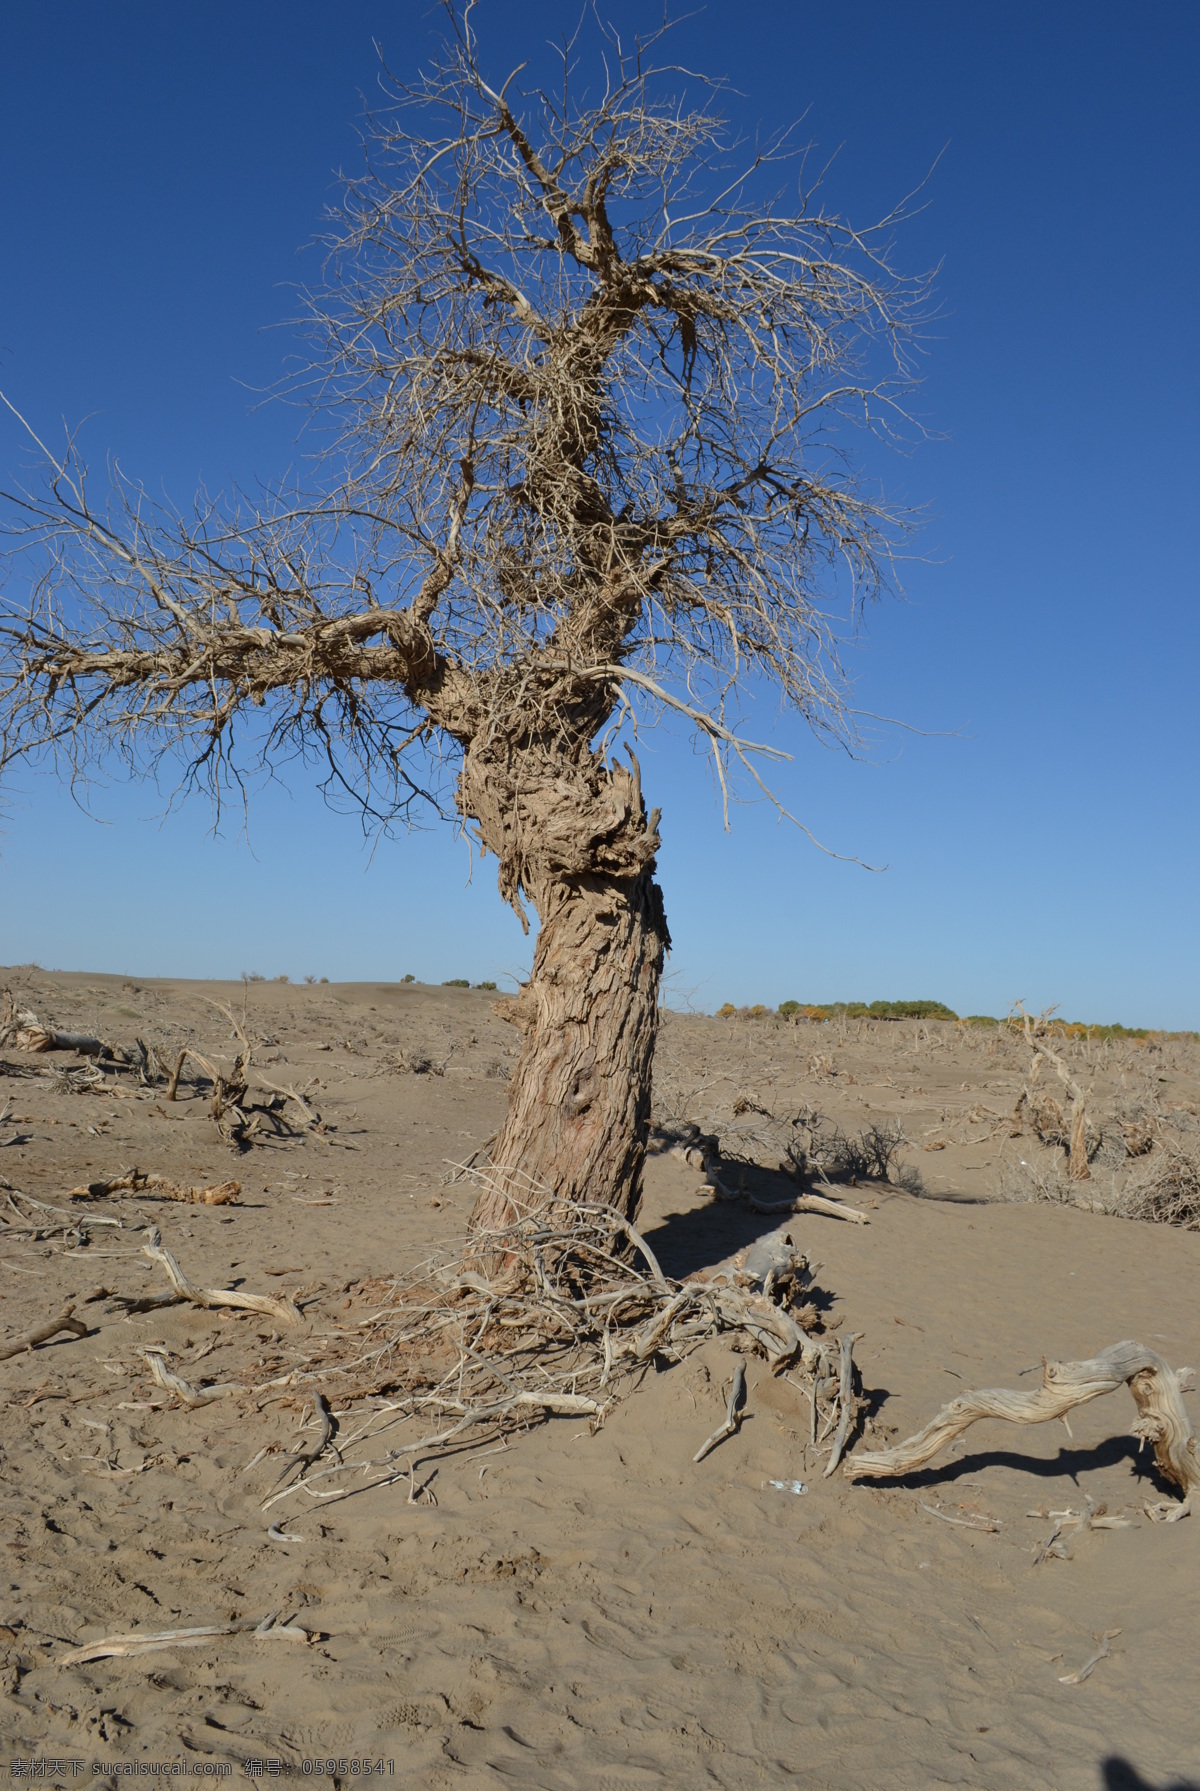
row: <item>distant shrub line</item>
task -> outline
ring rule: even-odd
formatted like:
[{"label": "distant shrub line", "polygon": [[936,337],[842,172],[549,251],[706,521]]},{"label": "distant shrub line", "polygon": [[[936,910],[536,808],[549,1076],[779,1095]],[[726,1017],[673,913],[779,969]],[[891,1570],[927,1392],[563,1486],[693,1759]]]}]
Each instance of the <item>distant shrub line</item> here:
[{"label": "distant shrub line", "polygon": [[933,1000],[889,1001],[878,1000],[868,1004],[860,1001],[808,1004],[790,1000],[781,1003],[777,1011],[785,1019],[801,1018],[822,1021],[839,1017],[896,1020],[935,1018],[954,1021],[958,1016],[946,1004]]},{"label": "distant shrub line", "polygon": [[[959,1016],[947,1004],[934,1000],[810,1003],[786,999],[775,1011],[761,1004],[740,1007],[728,1002],[718,1009],[716,1017],[757,1020],[778,1016],[786,1021],[826,1022],[841,1017],[892,1021],[932,1019],[954,1022],[973,1027],[997,1027],[1011,1022],[988,1015],[978,1014]],[[1129,1028],[1119,1023],[1099,1024],[1079,1022],[1053,1021],[1048,1029],[1052,1035],[1064,1038],[1102,1041],[1124,1039],[1143,1043],[1152,1038],[1182,1038],[1200,1040],[1200,1032],[1165,1033],[1151,1028]]]}]

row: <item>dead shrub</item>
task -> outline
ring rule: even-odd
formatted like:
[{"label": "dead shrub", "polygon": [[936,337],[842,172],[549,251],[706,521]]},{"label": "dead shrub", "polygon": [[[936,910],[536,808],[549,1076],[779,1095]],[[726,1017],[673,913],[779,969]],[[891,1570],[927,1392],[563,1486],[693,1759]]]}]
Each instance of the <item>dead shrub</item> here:
[{"label": "dead shrub", "polygon": [[846,1134],[809,1109],[792,1122],[796,1134],[786,1152],[794,1169],[802,1175],[814,1169],[828,1178],[849,1181],[884,1181],[915,1194],[924,1193],[924,1184],[915,1165],[899,1163],[899,1154],[906,1141],[902,1128],[896,1122],[874,1123],[857,1134]]},{"label": "dead shrub", "polygon": [[1188,1230],[1200,1230],[1200,1154],[1172,1141],[1167,1141],[1160,1150],[1141,1162],[1133,1172],[1120,1196],[1115,1209],[1119,1216],[1172,1225]]}]

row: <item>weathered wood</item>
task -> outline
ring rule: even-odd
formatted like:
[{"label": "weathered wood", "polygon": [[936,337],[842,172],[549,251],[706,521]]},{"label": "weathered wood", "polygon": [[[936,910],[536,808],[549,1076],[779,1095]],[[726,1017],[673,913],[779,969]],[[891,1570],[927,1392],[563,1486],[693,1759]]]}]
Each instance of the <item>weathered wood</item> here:
[{"label": "weathered wood", "polygon": [[135,1656],[165,1648],[206,1646],[213,1638],[244,1634],[260,1639],[283,1639],[310,1642],[314,1635],[296,1623],[280,1624],[275,1613],[262,1619],[243,1619],[218,1624],[175,1629],[161,1632],[137,1632],[110,1636],[71,1650],[59,1658],[57,1665],[61,1667],[84,1664],[101,1659]]},{"label": "weathered wood", "polygon": [[1031,1082],[1036,1075],[1039,1059],[1043,1057],[1053,1065],[1072,1101],[1068,1161],[1068,1173],[1073,1180],[1090,1180],[1086,1138],[1086,1103],[1091,1091],[1084,1093],[1072,1077],[1065,1061],[1037,1031],[1033,1020],[1019,1001],[1015,1008],[1020,1012],[1026,1041],[1034,1055]]},{"label": "weathered wood", "polygon": [[144,1173],[135,1166],[110,1180],[100,1180],[71,1189],[67,1197],[72,1200],[100,1199],[121,1192],[151,1192],[165,1199],[194,1204],[227,1205],[240,1203],[241,1183],[232,1180],[206,1187],[187,1186],[155,1173]]},{"label": "weathered wood", "polygon": [[0,1361],[30,1351],[39,1344],[49,1340],[65,1331],[77,1337],[87,1336],[88,1327],[85,1322],[73,1316],[74,1304],[68,1304],[58,1316],[42,1325],[33,1328],[0,1346]]},{"label": "weathered wood", "polygon": [[246,1391],[239,1383],[225,1383],[196,1387],[167,1368],[161,1350],[146,1349],[141,1352],[150,1369],[153,1380],[159,1386],[175,1395],[183,1404],[190,1408],[202,1406],[230,1393]]},{"label": "weathered wood", "polygon": [[740,1426],[743,1406],[746,1394],[745,1364],[740,1358],[735,1366],[725,1420],[705,1441],[693,1457],[694,1463],[699,1463],[722,1441],[736,1433]]},{"label": "weathered wood", "polygon": [[143,1246],[143,1254],[164,1269],[171,1283],[174,1295],[180,1299],[205,1308],[225,1308],[262,1313],[287,1324],[303,1323],[303,1314],[290,1299],[256,1295],[229,1290],[201,1289],[190,1283],[171,1252],[155,1241]]},{"label": "weathered wood", "polygon": [[870,1222],[865,1213],[840,1201],[810,1193],[799,1194],[784,1202],[764,1202],[747,1192],[741,1196],[752,1210],[764,1213],[817,1213],[847,1221],[854,1224],[864,1225]]},{"label": "weathered wood", "polygon": [[854,1333],[843,1337],[840,1346],[838,1405],[839,1417],[829,1462],[824,1471],[823,1477],[830,1477],[836,1470],[845,1447],[854,1413],[852,1386],[853,1360],[853,1345],[862,1339],[863,1333]]},{"label": "weathered wood", "polygon": [[842,1469],[849,1479],[899,1476],[921,1467],[970,1426],[987,1417],[1020,1424],[1042,1423],[1063,1418],[1071,1410],[1128,1384],[1141,1415],[1133,1433],[1152,1444],[1160,1472],[1184,1493],[1184,1503],[1170,1512],[1172,1518],[1188,1514],[1192,1496],[1200,1491],[1200,1457],[1195,1430],[1182,1398],[1179,1378],[1160,1355],[1132,1339],[1112,1345],[1091,1360],[1060,1363],[1044,1362],[1042,1387],[1028,1393],[1004,1389],[982,1389],[965,1393],[950,1402],[919,1433],[888,1450],[858,1453]]},{"label": "weathered wood", "polygon": [[538,1208],[552,1197],[612,1206],[628,1220],[636,1218],[650,1115],[650,1072],[657,1027],[659,986],[668,938],[658,886],[648,868],[633,881],[588,874],[549,893],[530,979],[516,999],[496,1005],[525,1035],[510,1089],[508,1111],[492,1152],[488,1182],[477,1201],[471,1222],[473,1233],[501,1230],[520,1212]]}]

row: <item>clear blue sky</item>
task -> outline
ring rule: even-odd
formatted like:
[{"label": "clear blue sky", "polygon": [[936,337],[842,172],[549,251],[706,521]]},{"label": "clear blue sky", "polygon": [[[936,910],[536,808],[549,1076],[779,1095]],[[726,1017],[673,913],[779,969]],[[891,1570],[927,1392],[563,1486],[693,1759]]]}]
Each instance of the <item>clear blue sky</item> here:
[{"label": "clear blue sky", "polygon": [[[868,766],[831,755],[767,713],[756,729],[796,752],[783,793],[828,845],[890,868],[881,877],[825,858],[762,807],[741,807],[725,836],[702,762],[679,734],[644,741],[646,794],[664,810],[661,868],[673,938],[672,998],[696,1002],[936,996],[962,1011],[1004,1011],[1015,997],[1090,1019],[1200,1027],[1196,548],[1198,532],[1200,10],[1195,5],[862,0],[855,6],[718,2],[680,31],[685,60],[732,79],[740,119],[774,126],[807,110],[806,129],[824,150],[844,144],[825,195],[856,218],[880,213],[945,153],[901,252],[910,269],[942,260],[940,320],[920,406],[944,437],[883,468],[892,491],[931,510],[905,603],[875,610],[854,669],[862,705],[904,717],[933,737],[896,734]],[[49,1],[6,11],[0,93],[1,384],[39,426],[81,421],[92,464],[115,452],[127,471],[185,503],[197,483],[277,475],[295,455],[294,414],[250,405],[288,353],[285,317],[337,165],[353,163],[360,96],[375,84],[374,38],[401,72],[420,59],[438,20],[424,4],[298,0],[168,6],[138,0],[88,7]],[[234,825],[216,841],[202,801],[162,822],[154,790],[109,790],[87,821],[49,781],[23,772],[12,785],[0,843],[0,960],[149,974],[503,977],[527,965],[530,946],[461,840],[427,833],[367,848],[355,821],[328,813],[303,782],[259,794],[246,843]],[[499,70],[560,29],[565,12],[540,0],[481,0],[481,36]],[[0,471],[25,458],[14,429],[0,425]],[[625,29],[658,16],[622,1],[608,11]]]}]

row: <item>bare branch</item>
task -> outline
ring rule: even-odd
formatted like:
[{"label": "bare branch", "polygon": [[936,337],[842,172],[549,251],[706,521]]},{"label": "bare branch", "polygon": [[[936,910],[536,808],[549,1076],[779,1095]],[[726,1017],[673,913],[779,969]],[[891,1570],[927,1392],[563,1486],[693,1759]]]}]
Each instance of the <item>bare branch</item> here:
[{"label": "bare branch", "polygon": [[[118,475],[99,506],[74,441],[56,456],[29,430],[46,466],[43,486],[6,494],[10,533],[32,586],[29,603],[0,610],[0,764],[50,751],[82,781],[114,754],[139,771],[169,760],[219,792],[290,753],[323,763],[328,792],[357,798],[375,819],[410,813],[458,770],[457,805],[499,860],[503,893],[540,902],[574,855],[539,850],[549,802],[600,818],[613,810],[598,742],[614,715],[673,708],[710,742],[727,812],[729,764],[766,792],[755,758],[788,756],[741,738],[739,700],[765,682],[816,731],[853,749],[859,743],[840,658],[863,604],[887,586],[905,521],[857,478],[834,425],[903,433],[928,285],[894,271],[890,240],[910,201],[864,230],[822,208],[789,132],[744,151],[718,114],[715,85],[695,104],[695,76],[653,62],[662,35],[629,49],[605,35],[599,96],[577,87],[576,47],[563,52],[561,91],[522,86],[523,63],[497,83],[482,70],[469,7],[450,10],[441,58],[368,123],[367,163],[331,222],[325,287],[307,296],[315,356],[293,388],[330,427],[317,487],[168,511]],[[653,827],[609,854],[633,876],[648,862]],[[799,174],[799,198],[781,199],[778,184]],[[642,828],[640,792],[622,827]]]}]

